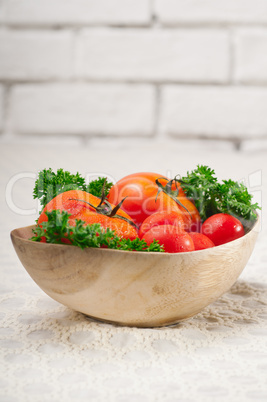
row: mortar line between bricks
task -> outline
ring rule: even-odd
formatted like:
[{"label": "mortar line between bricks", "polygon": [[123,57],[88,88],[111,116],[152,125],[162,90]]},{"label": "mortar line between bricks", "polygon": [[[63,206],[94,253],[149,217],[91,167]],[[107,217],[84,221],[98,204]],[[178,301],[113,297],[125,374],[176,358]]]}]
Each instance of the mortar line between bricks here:
[{"label": "mortar line between bricks", "polygon": [[21,25],[13,23],[0,23],[0,29],[3,28],[7,29],[11,31],[25,31],[29,30],[44,31],[60,31],[76,29],[103,29],[107,28],[112,29],[120,29],[124,30],[141,29],[139,30],[145,29],[150,30],[152,25],[151,20],[147,23],[139,24],[128,23],[130,24],[114,24],[104,23],[99,24],[95,23],[81,24],[77,23],[67,24],[68,23],[60,24],[53,24],[49,25],[44,23],[32,24],[28,23],[28,24]]},{"label": "mortar line between bricks", "polygon": [[233,141],[234,147],[237,152],[240,152],[242,147],[243,140],[241,139],[237,140],[237,139]]},{"label": "mortar line between bricks", "polygon": [[197,22],[171,23],[163,23],[159,21],[160,26],[162,30],[166,30],[168,29],[172,30],[177,29],[205,29],[209,30],[216,29],[223,29],[221,28],[227,29],[233,27],[240,28],[259,28],[257,27],[267,28],[267,21],[265,22],[257,23],[259,22]]},{"label": "mortar line between bricks", "polygon": [[39,133],[23,130],[15,132],[15,136],[18,138],[34,138],[38,136],[42,137],[44,136],[53,138],[57,136],[59,137],[69,137],[78,138],[82,141],[87,140],[91,138],[97,137],[109,139],[113,138],[114,139],[125,139],[129,138],[129,140],[133,136],[139,140],[143,138],[146,139],[151,139],[153,142],[154,138],[153,133],[148,133],[132,131],[127,131],[127,134],[118,134],[114,132],[109,133],[101,131],[96,131],[96,130],[92,132],[91,130],[85,131],[75,131],[75,133],[66,133],[66,131],[48,132],[50,131],[37,132]]},{"label": "mortar line between bricks", "polygon": [[172,131],[166,131],[165,134],[166,135],[174,140],[177,139],[184,139],[201,140],[208,141],[206,140],[215,141],[225,141],[230,142],[235,145],[235,148],[238,148],[239,143],[243,141],[256,140],[266,140],[266,133],[253,135],[253,137],[242,137],[242,133],[240,136],[236,134],[220,134],[220,136],[209,135],[204,133],[193,134],[189,132],[184,131],[183,133],[180,133]]},{"label": "mortar line between bricks", "polygon": [[156,86],[166,86],[173,85],[177,86],[200,87],[236,88],[253,88],[257,89],[261,88],[266,89],[267,85],[267,81],[257,82],[233,82],[225,81],[227,82],[207,81],[190,81],[168,80],[157,80],[159,81],[142,79],[117,79],[111,78],[107,79],[79,77],[75,77],[71,78],[35,79],[27,80],[22,79],[0,78],[0,85],[7,85],[11,87],[18,85],[36,85],[45,86],[51,84],[67,84],[71,85],[80,84],[88,84],[93,85],[110,84],[110,86],[117,85],[122,85],[137,86],[141,85]]},{"label": "mortar line between bricks", "polygon": [[[99,138],[103,140],[106,139],[122,140],[131,142],[133,140],[148,142],[152,142],[156,139],[153,135],[133,132],[125,134],[118,134],[114,132],[108,133],[100,131],[91,131],[85,132],[67,133],[64,131],[53,133],[49,132],[35,133],[27,131],[19,131],[12,134],[12,138],[22,139],[39,138],[44,138],[44,136],[49,139],[71,138],[79,139],[79,142],[87,142],[91,140]],[[162,140],[171,142],[175,142],[180,140],[197,141],[195,140],[218,142],[226,142],[233,145],[235,149],[239,149],[242,143],[246,141],[259,141],[266,140],[266,134],[254,135],[253,138],[239,136],[235,134],[234,135],[228,134],[217,136],[209,135],[204,133],[194,134],[184,131],[183,133],[179,133],[172,131],[165,131],[165,136],[161,138],[157,138],[157,140]]]},{"label": "mortar line between bricks", "polygon": [[[15,143],[26,144],[30,141],[35,141],[39,144],[53,143],[58,143],[62,141],[62,135],[50,135],[44,139],[43,134],[25,134],[23,135],[19,134],[5,135],[6,133],[0,136],[0,143],[11,144]],[[102,146],[102,141],[105,140],[120,141],[118,144],[121,145],[121,140],[123,143],[122,147],[129,146],[132,142],[132,136],[118,137],[115,138],[111,135],[104,135],[100,137],[96,135],[79,135],[79,139],[77,135],[72,134],[68,135],[67,142],[69,139],[75,141],[75,145],[80,146],[82,141],[82,146],[87,147],[91,145],[94,147]],[[242,153],[245,152],[244,146],[250,142],[253,143],[257,143],[257,141],[265,141],[267,138],[255,139],[251,139],[245,138],[239,141],[239,145],[237,147],[234,141],[221,138],[201,138],[203,142],[212,144],[215,143],[219,144],[222,143],[226,143],[232,146],[233,151]],[[179,138],[167,137],[165,140],[166,143],[173,146],[179,142],[179,140],[193,142],[200,139],[199,137],[191,138],[193,137]],[[142,145],[149,146],[150,143],[154,143],[152,137],[139,137],[138,142],[134,142],[134,146],[140,147],[140,141]],[[96,143],[94,141],[96,140],[100,140]],[[256,150],[259,148],[257,145]]]},{"label": "mortar line between bricks", "polygon": [[[148,135],[144,136],[141,134],[135,135],[134,139],[131,135],[105,134],[107,133],[70,134],[60,133],[54,134],[48,133],[44,139],[44,134],[35,133],[28,133],[16,133],[9,138],[12,140],[27,140],[34,139],[42,141],[50,140],[61,141],[63,135],[69,139],[73,139],[78,140],[79,143],[84,143],[88,144],[92,140],[117,140],[131,143],[135,141],[137,146],[140,142],[147,143],[154,142],[154,137]],[[164,141],[172,144],[176,143],[180,140],[193,141],[200,140],[206,142],[220,143],[221,142],[225,143],[226,142],[233,145],[237,140],[239,143],[239,140],[226,138],[222,137],[213,137],[193,135],[189,136],[183,134],[178,136],[171,135],[165,138]],[[256,138],[250,139],[246,138],[244,139],[240,139],[240,142],[245,141],[261,140],[266,138]]]},{"label": "mortar line between bricks", "polygon": [[160,27],[160,23],[158,19],[158,17],[155,11],[155,0],[150,0],[150,10],[152,25],[152,29],[158,29]]},{"label": "mortar line between bricks", "polygon": [[77,64],[79,57],[78,58],[79,45],[79,41],[81,37],[81,34],[82,30],[78,27],[72,30],[72,45],[71,49],[72,59],[71,70],[72,68],[72,73],[71,78],[67,81],[74,81],[78,75],[78,73],[79,69]]},{"label": "mortar line between bricks", "polygon": [[[26,23],[22,25],[16,23],[0,22],[0,28],[6,28],[10,30],[24,31],[29,29],[39,31],[39,30],[50,31],[58,31],[76,29],[97,29],[106,28],[126,30],[137,29],[150,31],[153,26],[153,20],[146,23],[129,23],[125,24],[105,23],[64,23],[52,24],[38,23],[38,25],[33,23]],[[191,22],[169,23],[162,23],[155,15],[155,20],[159,28],[164,31],[169,29],[171,30],[178,29],[190,30],[197,29],[204,30],[223,29],[221,28],[228,29],[229,27],[242,28],[267,28],[267,22]]]},{"label": "mortar line between bricks", "polygon": [[8,83],[4,83],[3,108],[3,124],[2,135],[10,132],[10,99],[11,85]]}]

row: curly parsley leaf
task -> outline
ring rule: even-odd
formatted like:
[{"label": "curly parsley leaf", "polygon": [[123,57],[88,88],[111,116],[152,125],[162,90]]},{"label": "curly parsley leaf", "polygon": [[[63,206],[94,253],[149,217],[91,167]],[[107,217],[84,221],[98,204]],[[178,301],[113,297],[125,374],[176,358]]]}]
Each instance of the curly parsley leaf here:
[{"label": "curly parsley leaf", "polygon": [[[57,195],[66,191],[73,190],[80,190],[90,192],[97,197],[101,197],[102,189],[104,182],[107,178],[99,178],[91,182],[87,185],[84,178],[77,172],[76,174],[72,174],[68,171],[64,171],[63,169],[58,169],[55,174],[51,168],[48,169],[44,169],[39,172],[35,185],[33,192],[33,197],[39,199],[42,206],[43,207]],[[112,185],[112,183],[106,182],[105,188],[107,193]]]},{"label": "curly parsley leaf", "polygon": [[243,222],[243,224],[247,225],[251,222],[255,221],[257,217],[256,210],[260,208],[258,203],[252,203],[252,195],[249,194],[245,185],[231,180],[223,180],[221,184],[217,179],[213,170],[207,166],[197,165],[197,168],[191,172],[187,172],[187,175],[181,178],[181,184],[186,194],[189,198],[193,199],[203,221],[207,219],[210,216],[217,213],[227,213],[235,216]]},{"label": "curly parsley leaf", "polygon": [[105,184],[105,195],[107,196],[110,190],[110,189],[113,185],[113,183],[107,181],[107,178],[103,177],[98,177],[98,179],[91,181],[90,182],[87,187],[86,190],[86,191],[95,196],[100,197],[101,197],[103,185]]},{"label": "curly parsley leaf", "polygon": [[81,190],[86,191],[86,186],[85,179],[77,172],[75,176],[69,172],[59,168],[55,174],[50,167],[49,169],[44,169],[39,172],[35,185],[33,192],[33,197],[39,199],[42,206],[44,206],[57,195],[66,191],[73,190]]},{"label": "curly parsley leaf", "polygon": [[44,237],[47,243],[60,244],[70,244],[81,248],[92,247],[99,248],[102,246],[106,246],[107,248],[131,251],[154,252],[164,252],[164,247],[154,240],[149,246],[144,240],[137,238],[133,240],[121,238],[115,234],[115,232],[109,228],[104,228],[99,224],[86,225],[82,220],[77,220],[75,225],[71,226],[68,221],[70,215],[67,211],[53,210],[50,212],[46,212],[49,221],[42,222],[42,227],[38,226],[32,231],[34,235],[30,240],[40,242]]}]

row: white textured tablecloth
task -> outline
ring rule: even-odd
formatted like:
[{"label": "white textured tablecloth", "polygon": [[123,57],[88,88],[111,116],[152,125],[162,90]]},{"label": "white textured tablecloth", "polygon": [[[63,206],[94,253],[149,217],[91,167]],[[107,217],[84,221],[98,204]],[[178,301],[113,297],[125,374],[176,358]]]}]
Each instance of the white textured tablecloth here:
[{"label": "white textured tablecloth", "polygon": [[[265,218],[267,171],[266,154],[237,154],[228,150],[194,150],[189,147],[182,150],[165,148],[157,149],[107,150],[58,146],[23,146],[2,144],[0,159],[1,168],[0,185],[1,196],[0,257],[1,271],[0,294],[0,354],[0,401],[8,402],[19,401],[114,401],[118,402],[167,401],[173,402],[210,401],[267,401],[267,235]],[[156,171],[162,174],[184,173],[194,168],[197,163],[204,163],[213,167],[220,178],[246,179],[250,191],[263,200],[262,227],[255,250],[247,266],[239,279],[229,292],[192,319],[171,327],[148,329],[141,329],[115,326],[92,321],[85,316],[61,305],[44,294],[28,275],[19,261],[11,244],[9,233],[12,229],[34,223],[38,214],[20,215],[18,209],[28,210],[38,206],[32,199],[33,178],[17,180],[19,173],[34,175],[39,169],[63,167],[73,172],[110,174],[116,179],[135,171]]]}]

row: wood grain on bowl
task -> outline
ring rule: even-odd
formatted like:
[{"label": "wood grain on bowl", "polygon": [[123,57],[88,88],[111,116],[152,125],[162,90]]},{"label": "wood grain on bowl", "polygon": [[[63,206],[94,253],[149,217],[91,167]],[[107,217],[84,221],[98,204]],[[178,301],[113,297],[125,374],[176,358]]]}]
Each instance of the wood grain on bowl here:
[{"label": "wood grain on bowl", "polygon": [[40,243],[28,240],[32,235],[33,226],[12,230],[11,236],[14,247],[21,262],[34,281],[52,298],[69,307],[97,319],[124,325],[143,327],[150,327],[168,325],[181,321],[196,314],[209,304],[217,299],[233,285],[244,268],[253,250],[259,230],[259,218],[253,228],[243,237],[220,246],[199,251],[172,254],[160,253],[135,252],[93,248],[81,249],[75,246]]}]

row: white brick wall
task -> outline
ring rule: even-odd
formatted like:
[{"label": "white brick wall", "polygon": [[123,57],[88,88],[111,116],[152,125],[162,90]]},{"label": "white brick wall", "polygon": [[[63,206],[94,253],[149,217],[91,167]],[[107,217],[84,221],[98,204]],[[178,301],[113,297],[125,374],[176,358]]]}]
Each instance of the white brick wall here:
[{"label": "white brick wall", "polygon": [[235,63],[236,63],[235,77],[236,81],[246,83],[259,83],[263,82],[267,83],[267,28],[256,29],[252,28],[253,29],[242,29],[237,32],[235,37],[236,57]]},{"label": "white brick wall", "polygon": [[95,79],[100,79],[164,81],[221,82],[226,82],[229,75],[228,35],[225,31],[217,30],[207,31],[203,30],[181,30],[177,32],[162,30],[144,30],[128,30],[124,32],[120,30],[88,30],[80,37],[79,62],[78,71],[80,75]]},{"label": "white brick wall", "polygon": [[11,115],[14,132],[22,134],[69,134],[76,135],[83,134],[128,135],[151,135],[153,126],[154,100],[154,91],[152,87],[144,85],[137,86],[110,84],[103,85],[82,83],[82,84],[19,85],[14,88],[11,95]]},{"label": "white brick wall", "polygon": [[6,17],[8,22],[19,25],[29,24],[36,25],[50,25],[83,24],[87,23],[92,24],[136,24],[136,25],[148,23],[150,18],[150,0],[1,0],[6,2]]},{"label": "white brick wall", "polygon": [[107,136],[112,144],[129,143],[135,138],[143,143],[178,143],[181,138],[226,141],[230,146],[255,141],[267,141],[267,0],[0,0],[0,141],[25,141],[34,136],[40,140],[48,136],[67,134],[69,141],[79,141],[89,137],[93,144],[105,142]]},{"label": "white brick wall", "polygon": [[167,87],[163,89],[162,103],[162,113],[160,127],[163,133],[172,135],[203,136],[229,138],[237,138],[267,136],[267,89],[259,88],[217,87],[213,86],[209,87],[184,87]]},{"label": "white brick wall", "polygon": [[48,32],[30,31],[0,31],[0,78],[9,80],[11,79],[24,80],[49,79],[53,78],[64,79],[70,77],[72,73],[72,35],[68,32]]},{"label": "white brick wall", "polygon": [[160,21],[166,24],[193,23],[237,23],[267,23],[267,4],[266,0],[155,0],[155,6],[156,14]]}]

